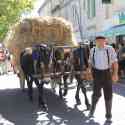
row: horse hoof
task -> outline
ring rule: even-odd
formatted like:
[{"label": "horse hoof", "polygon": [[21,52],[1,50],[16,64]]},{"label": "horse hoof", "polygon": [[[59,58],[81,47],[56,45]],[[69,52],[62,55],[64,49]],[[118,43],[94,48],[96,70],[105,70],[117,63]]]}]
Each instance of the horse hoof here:
[{"label": "horse hoof", "polygon": [[91,105],[89,103],[87,106],[87,110],[90,110],[91,109]]},{"label": "horse hoof", "polygon": [[50,81],[48,80],[43,80],[42,83],[47,84],[49,84]]},{"label": "horse hoof", "polygon": [[93,112],[90,111],[88,115],[89,118],[94,118]]},{"label": "horse hoof", "polygon": [[48,108],[46,104],[42,105],[41,104],[40,109],[46,112],[48,111]]},{"label": "horse hoof", "polygon": [[56,91],[53,87],[52,89],[52,92],[55,93],[56,93]]},{"label": "horse hoof", "polygon": [[75,95],[76,103],[77,105],[81,105],[81,103],[80,99],[76,96]]},{"label": "horse hoof", "polygon": [[76,99],[76,101],[77,105],[81,105],[81,103],[80,99]]}]

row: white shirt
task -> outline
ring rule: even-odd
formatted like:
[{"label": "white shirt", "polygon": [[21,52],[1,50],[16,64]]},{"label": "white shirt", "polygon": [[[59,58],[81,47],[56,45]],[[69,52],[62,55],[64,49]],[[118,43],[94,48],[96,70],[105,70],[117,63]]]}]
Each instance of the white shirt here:
[{"label": "white shirt", "polygon": [[[104,48],[99,48],[95,47],[90,50],[90,56],[89,61],[91,65],[95,68],[100,70],[104,70],[110,68],[111,68],[112,63],[116,62],[117,60],[117,55],[113,47],[107,45],[106,44]],[[93,52],[94,54],[94,61],[93,58]],[[109,55],[109,64],[108,61],[108,57]],[[107,54],[107,49],[108,50],[108,56]]]}]

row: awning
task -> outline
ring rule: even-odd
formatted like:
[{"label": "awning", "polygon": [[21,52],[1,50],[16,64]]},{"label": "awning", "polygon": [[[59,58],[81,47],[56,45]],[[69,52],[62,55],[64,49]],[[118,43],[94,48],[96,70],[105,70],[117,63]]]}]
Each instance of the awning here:
[{"label": "awning", "polygon": [[117,25],[110,28],[104,31],[97,33],[97,35],[102,35],[108,37],[117,36],[121,35],[125,35],[125,24],[120,24],[122,25]]}]

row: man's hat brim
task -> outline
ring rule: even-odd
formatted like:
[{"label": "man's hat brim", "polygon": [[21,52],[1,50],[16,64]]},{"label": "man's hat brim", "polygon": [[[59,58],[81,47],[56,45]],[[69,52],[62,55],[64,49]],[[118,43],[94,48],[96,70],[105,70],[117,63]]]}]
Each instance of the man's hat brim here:
[{"label": "man's hat brim", "polygon": [[99,39],[106,39],[106,37],[104,36],[96,36],[95,40],[96,38],[96,40]]}]

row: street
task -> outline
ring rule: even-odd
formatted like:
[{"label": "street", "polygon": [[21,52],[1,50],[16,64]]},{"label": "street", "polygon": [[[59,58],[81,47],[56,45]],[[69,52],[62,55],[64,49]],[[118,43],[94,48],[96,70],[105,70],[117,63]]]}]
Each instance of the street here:
[{"label": "street", "polygon": [[[57,94],[54,94],[48,86],[45,87],[45,95],[44,93],[48,106],[49,110],[50,111],[46,112],[41,111],[38,107],[37,100],[37,93],[38,95],[36,88],[34,88],[34,99],[33,104],[29,102],[28,97],[26,91],[22,92],[19,87],[19,81],[16,75],[11,74],[9,75],[0,76],[0,125],[110,125],[105,123],[105,110],[103,96],[100,99],[96,109],[95,116],[93,119],[90,119],[86,116],[88,115],[88,111],[86,111],[86,107],[84,103],[84,97],[81,92],[80,96],[82,103],[81,105],[77,106],[75,100],[75,89],[70,89],[67,96],[62,101],[59,97],[57,92]],[[124,125],[125,123],[125,112],[124,108],[125,104],[125,84],[114,84],[113,87],[114,94],[113,99],[113,107],[112,112],[113,116],[112,121],[113,121],[111,125]],[[89,100],[91,100],[91,96],[92,92],[88,91]]]}]

